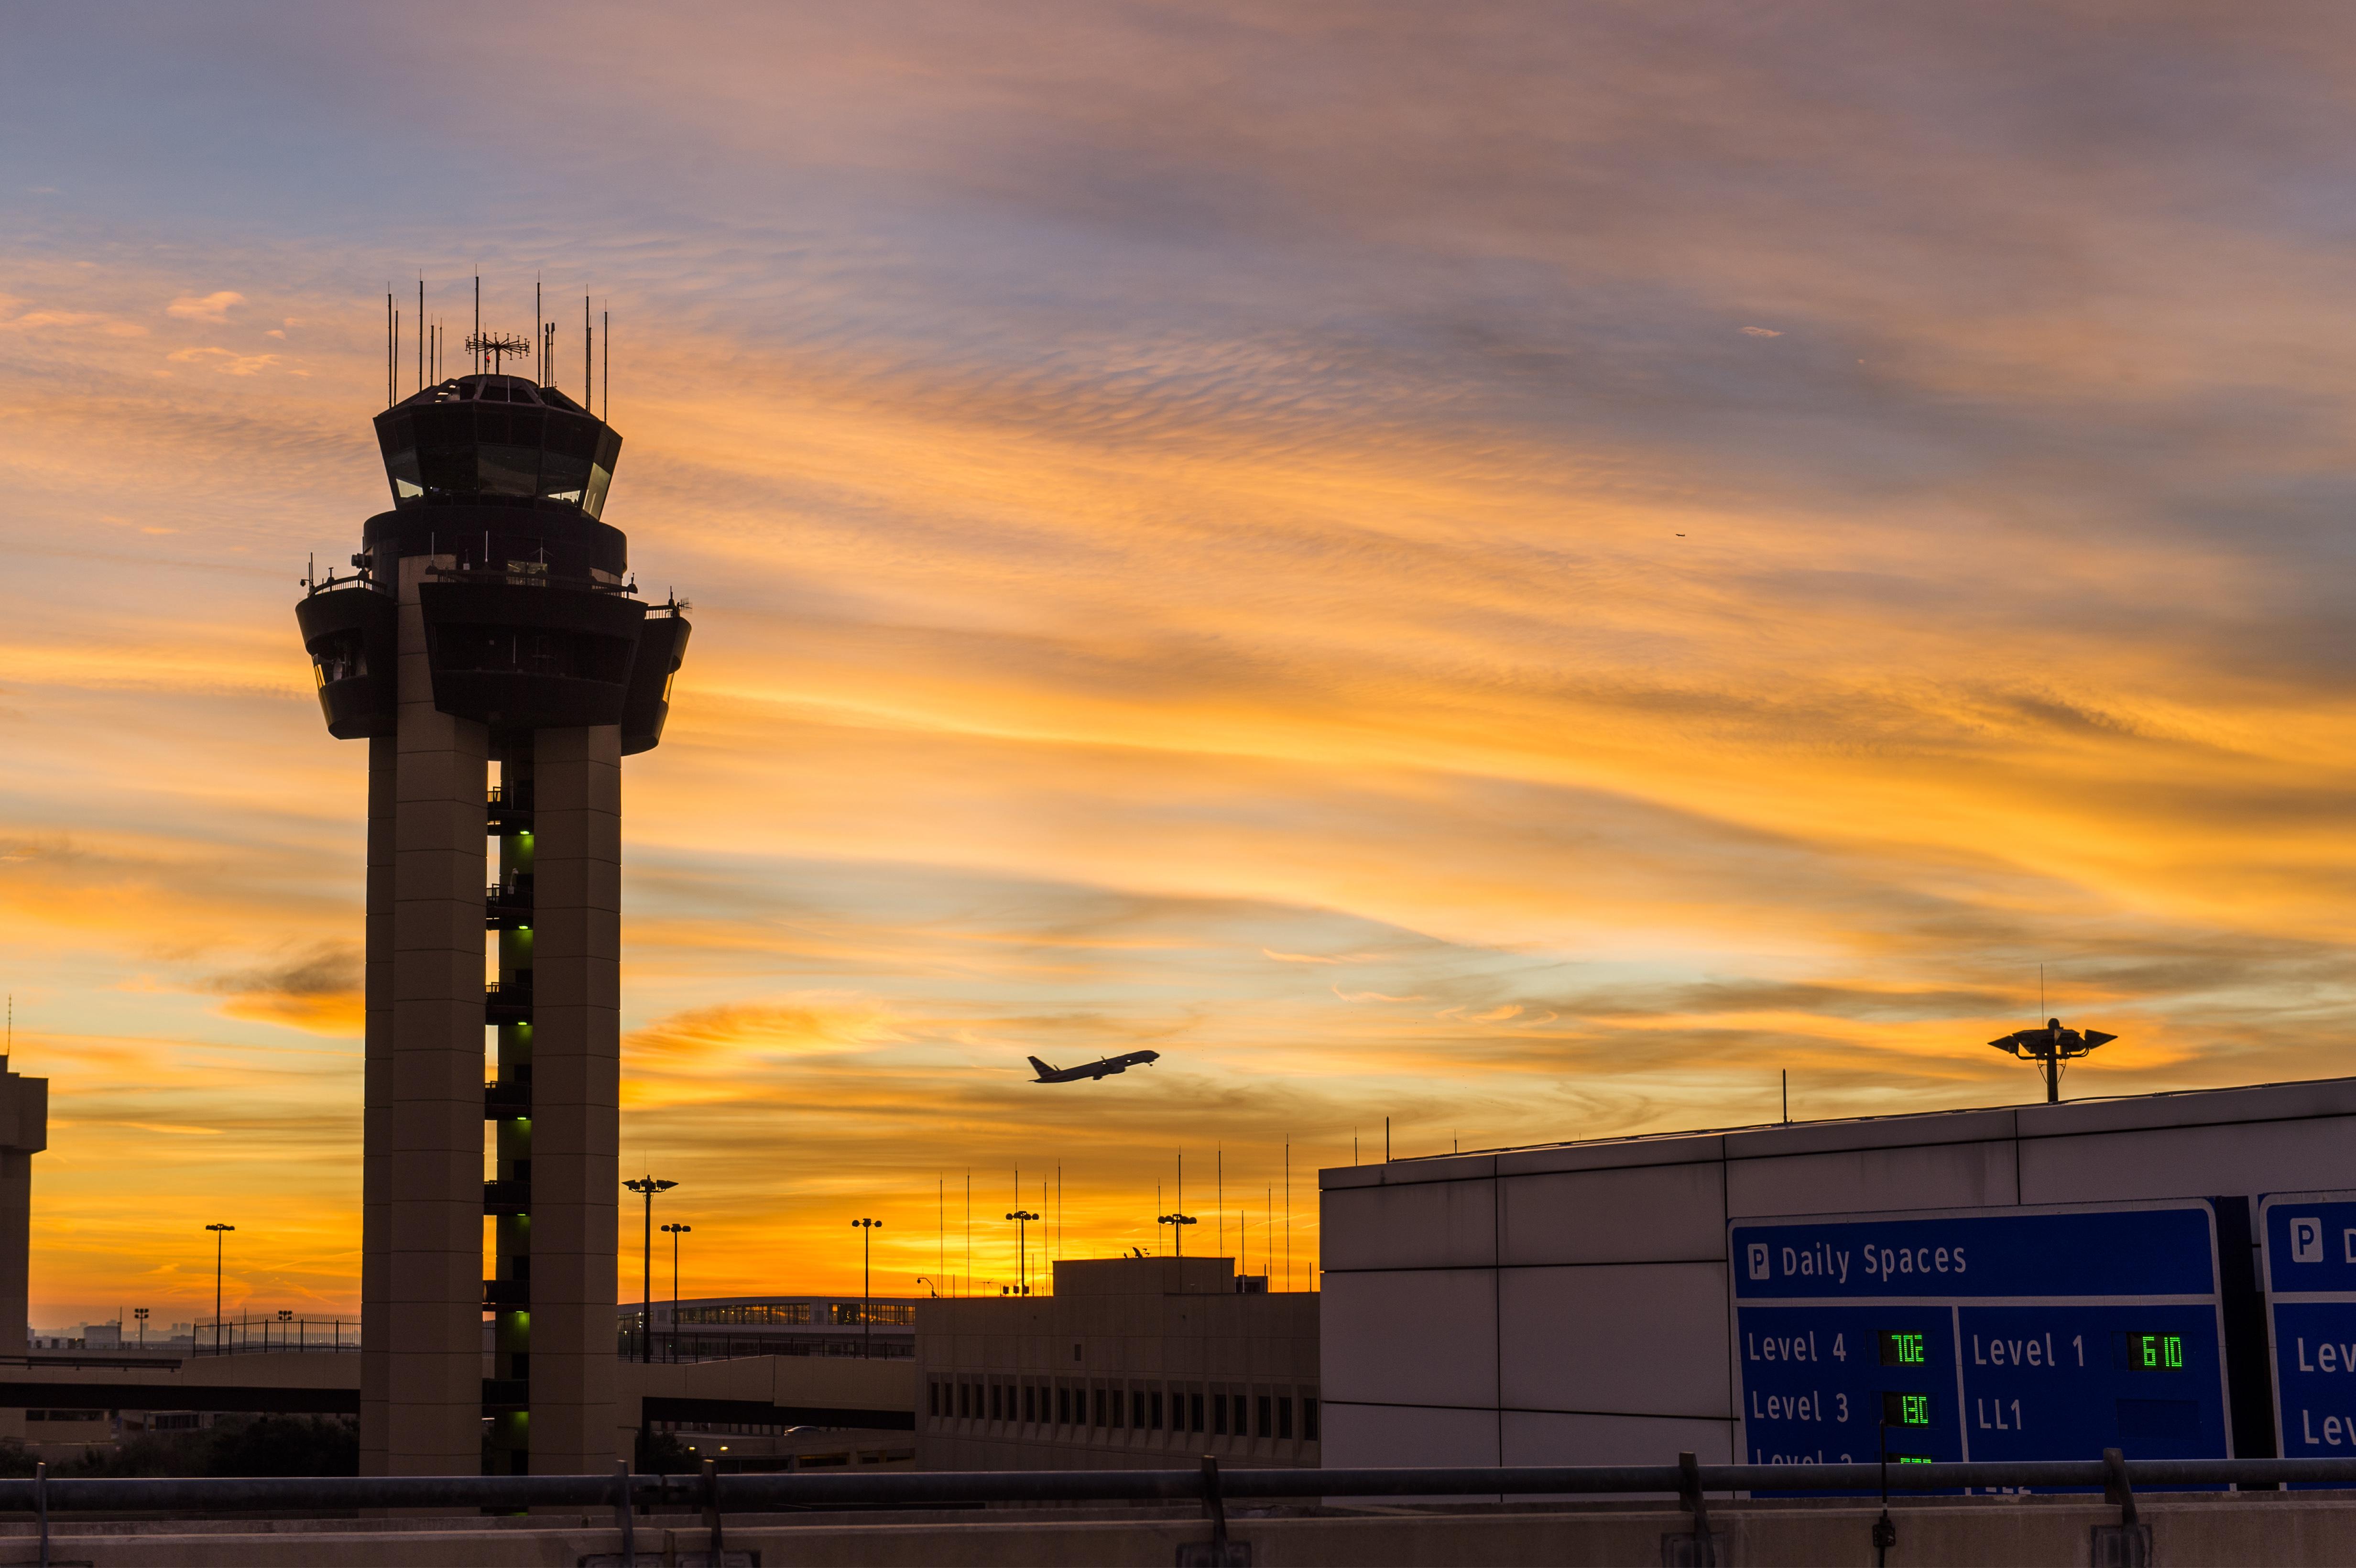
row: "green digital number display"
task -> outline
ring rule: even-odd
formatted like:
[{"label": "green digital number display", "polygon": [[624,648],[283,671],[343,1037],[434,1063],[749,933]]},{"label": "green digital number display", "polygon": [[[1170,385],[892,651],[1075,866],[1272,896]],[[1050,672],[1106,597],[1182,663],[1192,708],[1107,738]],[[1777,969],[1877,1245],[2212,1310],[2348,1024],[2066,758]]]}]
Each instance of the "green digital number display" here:
[{"label": "green digital number display", "polygon": [[1930,1397],[1927,1393],[1914,1393],[1889,1391],[1882,1394],[1883,1424],[1892,1426],[1928,1427],[1931,1424]]},{"label": "green digital number display", "polygon": [[2185,1369],[2185,1348],[2181,1335],[2145,1332],[2127,1332],[2114,1335],[2115,1364],[2127,1371],[2158,1372],[2179,1371]]},{"label": "green digital number display", "polygon": [[1922,1366],[1927,1364],[1926,1336],[1919,1331],[1884,1330],[1878,1334],[1879,1364],[1883,1366]]}]

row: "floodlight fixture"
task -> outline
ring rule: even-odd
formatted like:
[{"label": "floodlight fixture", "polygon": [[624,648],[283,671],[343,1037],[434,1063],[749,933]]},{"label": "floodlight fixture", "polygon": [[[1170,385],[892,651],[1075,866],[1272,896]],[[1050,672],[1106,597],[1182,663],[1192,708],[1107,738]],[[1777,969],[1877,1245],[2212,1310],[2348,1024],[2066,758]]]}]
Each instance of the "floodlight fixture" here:
[{"label": "floodlight fixture", "polygon": [[2050,1019],[2044,1028],[2021,1030],[1987,1043],[2021,1060],[2040,1063],[2047,1084],[2047,1104],[2059,1103],[2058,1084],[2062,1062],[2085,1057],[2097,1048],[2119,1037],[2094,1029],[2079,1030],[2063,1028],[2058,1019]]}]

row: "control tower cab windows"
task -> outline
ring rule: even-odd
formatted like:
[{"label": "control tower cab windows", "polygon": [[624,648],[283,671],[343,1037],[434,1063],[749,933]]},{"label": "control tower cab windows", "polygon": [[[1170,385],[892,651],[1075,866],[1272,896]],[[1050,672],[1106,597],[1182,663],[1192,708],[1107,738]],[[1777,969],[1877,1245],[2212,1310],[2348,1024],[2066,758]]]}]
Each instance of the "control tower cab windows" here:
[{"label": "control tower cab windows", "polygon": [[397,508],[446,502],[554,502],[599,517],[618,455],[620,439],[611,429],[554,389],[535,388],[520,377],[469,376],[421,391],[377,418],[380,444]]}]

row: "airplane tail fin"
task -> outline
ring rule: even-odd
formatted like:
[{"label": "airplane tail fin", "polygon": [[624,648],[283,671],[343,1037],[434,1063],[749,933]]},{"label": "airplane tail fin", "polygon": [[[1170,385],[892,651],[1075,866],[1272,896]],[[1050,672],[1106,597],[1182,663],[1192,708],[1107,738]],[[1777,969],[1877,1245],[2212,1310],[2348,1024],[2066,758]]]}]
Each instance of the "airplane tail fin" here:
[{"label": "airplane tail fin", "polygon": [[1035,1056],[1031,1056],[1026,1059],[1039,1077],[1039,1081],[1044,1081],[1056,1070]]}]

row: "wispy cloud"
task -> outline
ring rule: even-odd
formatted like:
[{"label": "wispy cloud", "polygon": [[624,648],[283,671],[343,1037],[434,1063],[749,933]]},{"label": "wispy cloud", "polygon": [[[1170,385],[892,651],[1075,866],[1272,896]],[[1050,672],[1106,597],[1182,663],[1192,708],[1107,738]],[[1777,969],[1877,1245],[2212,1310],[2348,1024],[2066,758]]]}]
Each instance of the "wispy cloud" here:
[{"label": "wispy cloud", "polygon": [[359,1031],[363,1016],[360,950],[346,943],[322,944],[284,962],[208,977],[203,987],[229,998],[223,1008],[230,1016],[292,1026],[346,1038]]},{"label": "wispy cloud", "polygon": [[166,315],[179,319],[216,322],[226,321],[232,308],[244,303],[245,295],[232,291],[217,291],[201,296],[184,294],[174,299],[166,308]]},{"label": "wispy cloud", "polygon": [[[492,326],[520,326],[534,277],[614,307],[615,418],[630,442],[611,506],[642,581],[691,592],[698,628],[663,748],[627,765],[626,1157],[680,1176],[712,1289],[843,1282],[846,1204],[881,1215],[897,1282],[952,1255],[964,1170],[1001,1214],[1061,1168],[1071,1251],[1151,1242],[1154,1189],[1218,1141],[1237,1182],[1280,1187],[1291,1137],[1301,1256],[1313,1255],[1307,1172],[1387,1112],[1411,1153],[1771,1116],[1782,1069],[1806,1115],[2006,1101],[2032,1088],[1981,1042],[2047,1007],[2122,1034],[2072,1082],[2127,1090],[2329,1072],[2356,1001],[2345,976],[2355,624],[2343,594],[2350,326],[2329,197],[2345,185],[2348,27],[2246,16],[1796,6],[1736,33],[1635,10],[1394,9],[1371,22],[1241,5],[1012,6],[593,12],[616,59],[603,138],[514,166],[464,160],[486,134],[574,112],[569,85],[500,72],[538,24],[487,15],[474,55],[421,86],[365,8],[174,20],[131,47],[59,11],[1,99],[65,132],[0,204],[10,619],[0,637],[0,960],[18,995],[21,1054],[54,1076],[62,1132],[44,1158],[37,1301],[106,1303],[130,1275],[196,1301],[203,1218],[251,1212],[254,1300],[349,1302],[364,750],[326,739],[289,613],[305,559],[340,560],[386,494],[367,421],[384,398],[382,277],[425,257],[431,314],[455,325],[477,269]],[[1021,1062],[1149,1047],[1159,1065],[1099,1085],[1035,1086]],[[349,89],[286,113],[281,90],[327,61]],[[1012,1270],[1011,1240],[981,1228],[977,1269]]]}]

